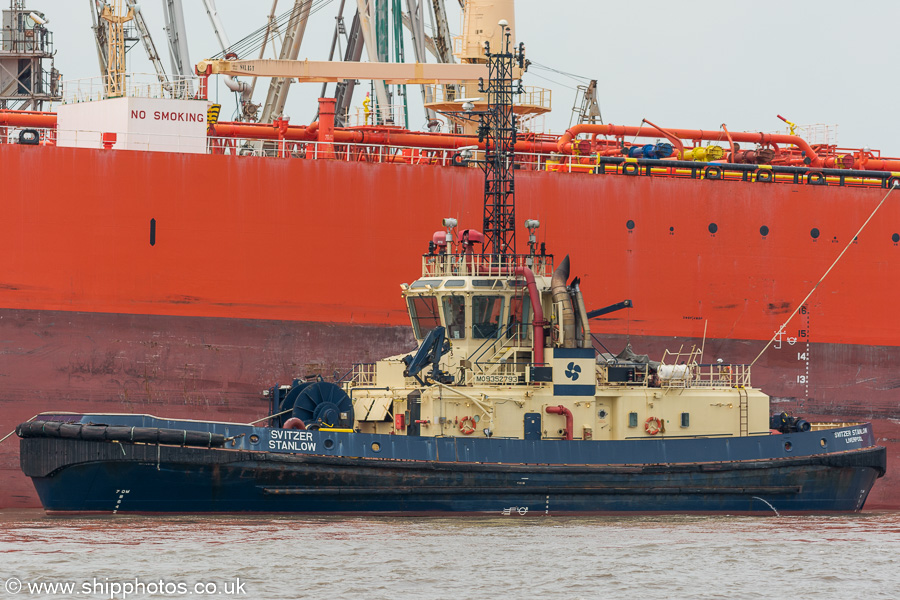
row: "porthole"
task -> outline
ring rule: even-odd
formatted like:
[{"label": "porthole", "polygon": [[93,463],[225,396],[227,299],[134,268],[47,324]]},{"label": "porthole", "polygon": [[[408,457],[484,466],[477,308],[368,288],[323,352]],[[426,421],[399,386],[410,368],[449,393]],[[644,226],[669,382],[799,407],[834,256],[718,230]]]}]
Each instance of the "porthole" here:
[{"label": "porthole", "polygon": [[381,447],[380,443],[376,442],[372,442],[371,447],[372,451],[377,453],[381,451]]},{"label": "porthole", "polygon": [[627,229],[631,230],[635,228],[635,223],[634,221],[629,219],[626,223],[626,225]]},{"label": "porthole", "polygon": [[768,236],[770,230],[767,226],[763,225],[764,226],[761,226],[759,231],[761,236],[766,237],[764,236]]},{"label": "porthole", "polygon": [[813,239],[818,239],[820,235],[820,230],[819,232],[818,228],[813,228],[810,233],[810,234]]},{"label": "porthole", "polygon": [[258,443],[259,441],[259,436],[255,434],[253,434],[249,437],[249,441],[254,444]]},{"label": "porthole", "polygon": [[329,438],[325,439],[325,440],[323,444],[325,448],[329,450],[333,448],[335,444],[333,439]]},{"label": "porthole", "polygon": [[784,448],[786,452],[788,452],[792,451],[792,444],[790,441],[786,441],[784,444]]},{"label": "porthole", "polygon": [[718,227],[716,223],[710,223],[708,227],[709,232],[710,234],[714,234],[718,231]]},{"label": "porthole", "polygon": [[825,448],[827,445],[827,441],[825,438],[821,438],[820,440],[820,444],[822,448]]},{"label": "porthole", "polygon": [[891,237],[892,241],[895,243],[896,243],[900,242],[900,234],[896,233],[894,233]]}]

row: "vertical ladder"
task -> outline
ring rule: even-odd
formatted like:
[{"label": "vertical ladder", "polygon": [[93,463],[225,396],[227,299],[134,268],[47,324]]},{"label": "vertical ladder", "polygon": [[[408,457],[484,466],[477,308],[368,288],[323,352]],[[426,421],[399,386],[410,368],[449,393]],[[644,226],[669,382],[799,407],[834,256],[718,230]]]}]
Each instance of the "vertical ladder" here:
[{"label": "vertical ladder", "polygon": [[746,388],[742,387],[738,387],[739,397],[739,418],[740,436],[745,437],[749,435],[749,420],[748,413],[749,395]]}]

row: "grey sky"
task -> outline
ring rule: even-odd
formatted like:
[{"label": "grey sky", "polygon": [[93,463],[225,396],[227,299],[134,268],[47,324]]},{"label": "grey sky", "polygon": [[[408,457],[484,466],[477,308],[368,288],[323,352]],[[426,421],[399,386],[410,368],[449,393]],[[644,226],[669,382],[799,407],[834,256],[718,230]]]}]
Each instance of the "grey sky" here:
[{"label": "grey sky", "polygon": [[[599,81],[601,109],[605,123],[639,125],[642,117],[670,128],[718,129],[723,122],[732,130],[774,131],[785,127],[775,116],[781,114],[797,123],[838,125],[838,143],[845,147],[869,146],[888,155],[900,155],[900,118],[895,107],[898,84],[894,66],[898,57],[896,25],[900,20],[900,3],[891,1],[844,0],[802,1],[663,1],[519,0],[517,7],[517,37],[526,43],[528,57],[538,64]],[[51,19],[59,68],[67,79],[99,75],[90,26],[90,12],[87,0],[28,0],[29,8],[44,11]],[[545,129],[560,133],[567,127],[577,82],[563,74],[534,69],[525,76],[525,84],[552,88],[554,111],[545,121]],[[264,24],[271,1],[217,0],[219,11],[232,43]],[[219,51],[201,0],[184,0],[191,58],[195,62]],[[299,57],[322,60],[327,56],[339,0],[332,1],[312,16]],[[314,117],[320,84],[294,85],[285,112],[293,123],[307,123]],[[169,65],[161,1],[145,0],[140,4],[167,69]],[[129,69],[140,72],[153,72],[140,46],[129,52]],[[223,104],[223,119],[232,116],[234,99],[220,83],[217,97]],[[456,1],[447,0],[454,35],[461,31]],[[416,111],[409,126],[419,129],[422,119]],[[281,0],[277,13],[288,11],[291,1]],[[349,22],[355,2],[348,0],[345,15]],[[259,102],[266,87],[258,85],[255,101]],[[410,90],[411,100],[419,99],[418,87]]]}]

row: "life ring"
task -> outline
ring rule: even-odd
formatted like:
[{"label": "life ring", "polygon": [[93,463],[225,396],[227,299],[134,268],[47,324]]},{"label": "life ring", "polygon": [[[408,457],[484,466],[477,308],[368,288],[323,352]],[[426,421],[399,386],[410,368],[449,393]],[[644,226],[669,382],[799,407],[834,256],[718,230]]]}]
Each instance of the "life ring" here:
[{"label": "life ring", "polygon": [[476,430],[477,424],[473,417],[465,416],[459,422],[459,428],[463,435],[470,435]]},{"label": "life ring", "polygon": [[[645,422],[645,431],[650,435],[655,435],[659,433],[662,429],[662,421],[658,418],[650,416]],[[653,423],[653,426],[650,424]]]}]

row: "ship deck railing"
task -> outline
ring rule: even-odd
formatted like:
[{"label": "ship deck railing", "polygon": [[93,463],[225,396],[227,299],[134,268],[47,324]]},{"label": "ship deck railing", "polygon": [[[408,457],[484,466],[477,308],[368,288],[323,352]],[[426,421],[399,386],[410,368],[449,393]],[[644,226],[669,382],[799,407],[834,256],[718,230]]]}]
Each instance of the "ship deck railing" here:
[{"label": "ship deck railing", "polygon": [[347,382],[350,387],[373,386],[376,381],[376,363],[360,363],[354,364],[348,381]]},{"label": "ship deck railing", "polygon": [[522,268],[529,268],[535,276],[549,277],[553,271],[553,255],[509,254],[430,253],[422,256],[422,277],[483,276],[516,277],[516,270]]},{"label": "ship deck railing", "polygon": [[[127,73],[125,77],[125,84],[122,97],[147,98],[163,98],[189,100],[194,100],[200,85],[200,77],[176,76],[168,76],[167,81],[161,81],[156,74],[138,73]],[[92,77],[68,80],[62,81],[62,103],[67,104],[94,101],[106,99],[108,76],[102,75]]]},{"label": "ship deck railing", "polygon": [[10,55],[25,56],[43,56],[48,57],[54,55],[53,38],[53,33],[43,27],[28,27],[19,29],[0,29],[0,58],[4,58]]},{"label": "ship deck railing", "polygon": [[[780,184],[877,188],[887,188],[900,179],[891,172],[838,169],[812,169],[800,166],[713,163],[656,159],[638,160],[621,157],[572,156],[536,153],[517,153],[514,159],[519,170],[567,173],[576,176],[623,176],[705,180],[715,183],[734,181]],[[208,154],[313,160],[329,160],[459,168],[466,168],[466,160],[461,161],[459,149],[368,143],[341,143],[298,140],[227,137],[213,135],[204,136],[204,145]],[[176,83],[171,94],[159,80],[131,85],[132,92],[139,97],[166,97],[187,95],[187,84]],[[76,95],[84,101],[101,98],[105,91],[102,77],[94,77],[90,86],[71,88],[81,80],[67,81],[70,102]],[[167,138],[167,145],[183,146],[195,153],[198,141],[192,136],[159,135]],[[0,130],[0,143],[16,143],[20,127],[2,126]],[[40,129],[28,127],[40,131],[42,144],[53,145],[57,137],[55,128]],[[96,148],[102,148],[99,134],[109,132],[85,129],[78,131],[97,141]],[[154,134],[141,133],[143,138],[152,138]],[[468,162],[468,168],[476,168],[475,162]]]},{"label": "ship deck railing", "polygon": [[691,387],[722,387],[743,388],[750,387],[750,366],[746,364],[720,363],[711,363],[707,364],[697,364],[691,365],[691,377],[690,381]]}]

